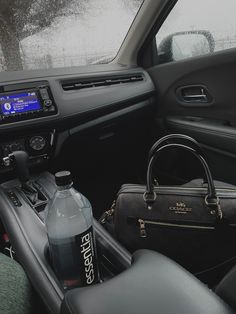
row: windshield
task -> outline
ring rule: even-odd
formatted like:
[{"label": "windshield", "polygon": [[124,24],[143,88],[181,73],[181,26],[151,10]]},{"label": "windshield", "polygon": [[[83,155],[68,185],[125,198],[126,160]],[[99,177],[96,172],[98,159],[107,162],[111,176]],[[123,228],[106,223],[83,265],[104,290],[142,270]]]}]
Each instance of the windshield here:
[{"label": "windshield", "polygon": [[104,63],[109,63],[116,55],[143,1],[144,0],[10,0],[0,0],[0,71],[11,71],[55,68]]}]

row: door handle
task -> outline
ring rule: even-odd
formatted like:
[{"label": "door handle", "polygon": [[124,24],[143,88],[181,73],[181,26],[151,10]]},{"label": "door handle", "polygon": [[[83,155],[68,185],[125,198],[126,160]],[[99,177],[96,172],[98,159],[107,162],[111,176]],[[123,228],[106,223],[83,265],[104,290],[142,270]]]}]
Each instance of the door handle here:
[{"label": "door handle", "polygon": [[176,94],[178,98],[184,106],[184,102],[187,106],[188,102],[190,104],[197,104],[201,105],[206,104],[206,105],[211,103],[213,99],[210,94],[206,87],[205,87],[201,85],[192,85],[188,86],[185,86],[181,87],[176,90]]},{"label": "door handle", "polygon": [[201,89],[201,93],[197,94],[187,94],[183,95],[183,100],[186,102],[204,102],[204,103],[208,102],[208,98],[203,88]]}]

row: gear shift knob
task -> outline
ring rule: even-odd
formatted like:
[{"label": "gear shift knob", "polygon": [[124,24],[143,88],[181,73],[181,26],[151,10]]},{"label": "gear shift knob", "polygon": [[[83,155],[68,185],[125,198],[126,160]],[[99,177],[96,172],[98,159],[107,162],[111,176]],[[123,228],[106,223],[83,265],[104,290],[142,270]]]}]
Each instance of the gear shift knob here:
[{"label": "gear shift knob", "polygon": [[30,177],[29,168],[29,156],[27,152],[23,151],[14,151],[16,152],[12,152],[9,156],[10,159],[13,163],[15,165],[18,177],[21,183],[23,184],[29,181]]},{"label": "gear shift knob", "polygon": [[23,151],[13,151],[8,157],[8,158],[12,164],[13,164],[16,169],[18,178],[21,183],[21,189],[27,197],[32,204],[36,204],[38,200],[38,191],[35,187],[33,181],[30,180],[29,165],[29,156],[27,152]]}]

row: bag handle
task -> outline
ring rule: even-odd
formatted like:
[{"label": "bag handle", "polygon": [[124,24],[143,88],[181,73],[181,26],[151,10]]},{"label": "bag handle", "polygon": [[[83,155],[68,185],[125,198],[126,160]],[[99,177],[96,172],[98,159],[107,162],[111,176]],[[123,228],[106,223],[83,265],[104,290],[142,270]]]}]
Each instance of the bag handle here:
[{"label": "bag handle", "polygon": [[146,191],[143,197],[148,206],[148,210],[152,208],[151,204],[155,201],[157,196],[152,183],[153,171],[153,166],[157,158],[163,150],[166,150],[172,148],[180,148],[191,153],[199,160],[203,167],[206,177],[207,184],[208,188],[208,192],[205,198],[205,202],[208,207],[215,210],[219,219],[222,219],[223,217],[222,211],[220,207],[220,201],[217,195],[216,191],[210,170],[207,163],[205,159],[201,154],[191,147],[181,144],[175,143],[167,144],[162,146],[155,150],[155,154],[152,155],[149,162],[147,172],[147,182]]},{"label": "bag handle", "polygon": [[[207,160],[205,154],[200,144],[193,138],[184,134],[169,134],[159,139],[152,147],[149,152],[148,161],[149,164],[150,159],[157,149],[162,146],[166,144],[170,144],[171,142],[176,143],[183,144],[193,148],[194,149],[205,158],[206,162]],[[206,182],[206,178],[204,176],[203,178],[204,182]]]},{"label": "bag handle", "polygon": [[201,146],[200,145],[196,140],[189,136],[182,134],[171,134],[166,136],[165,136],[158,140],[156,142],[152,147],[149,152],[148,158],[149,162],[151,158],[155,153],[158,148],[166,144],[170,144],[167,142],[173,141],[177,144],[179,140],[180,143],[178,144],[187,144],[187,146],[191,147],[194,149],[205,158],[204,153]]}]

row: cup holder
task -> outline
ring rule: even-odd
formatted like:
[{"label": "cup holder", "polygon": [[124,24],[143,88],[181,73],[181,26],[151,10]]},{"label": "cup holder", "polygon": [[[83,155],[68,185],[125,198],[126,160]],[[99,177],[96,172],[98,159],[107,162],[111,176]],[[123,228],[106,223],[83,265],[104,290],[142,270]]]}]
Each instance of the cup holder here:
[{"label": "cup holder", "polygon": [[[112,278],[117,275],[123,270],[122,267],[118,267],[118,265],[116,265],[117,259],[113,256],[112,255],[108,248],[108,250],[104,251],[104,249],[99,240],[100,239],[97,239],[96,244],[97,250],[97,254],[98,266],[100,277],[100,281],[101,283],[106,281]],[[66,291],[69,289],[65,289],[54,271],[50,255],[49,247],[48,242],[45,246],[44,251],[44,255],[48,266],[51,271],[54,275],[58,283],[62,290]],[[74,286],[72,289],[77,287]]]}]

